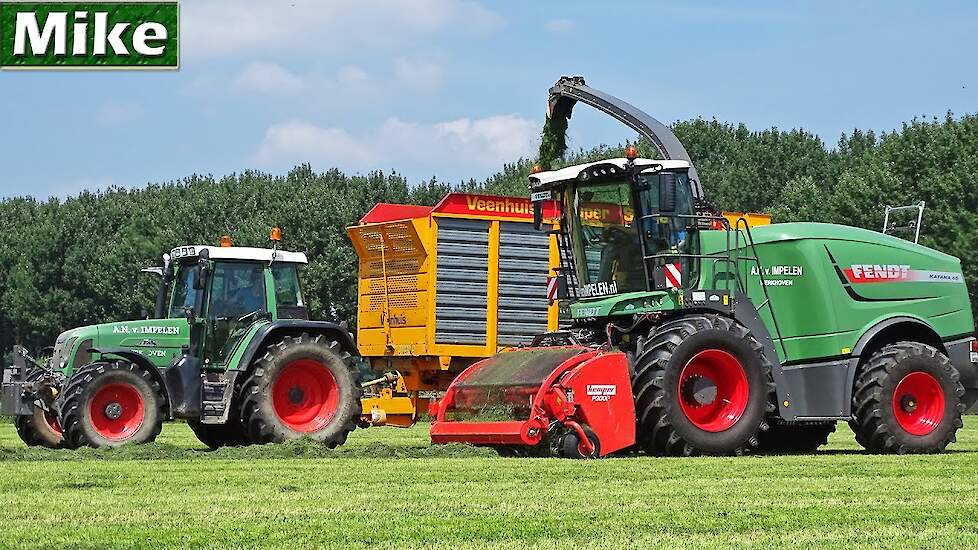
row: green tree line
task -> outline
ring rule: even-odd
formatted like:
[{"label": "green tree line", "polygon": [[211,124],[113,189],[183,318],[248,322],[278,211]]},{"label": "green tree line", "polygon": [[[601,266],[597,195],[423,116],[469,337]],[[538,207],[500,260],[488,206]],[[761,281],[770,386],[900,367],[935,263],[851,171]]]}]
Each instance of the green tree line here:
[{"label": "green tree line", "polygon": [[[314,318],[355,321],[357,259],[344,230],[378,202],[433,204],[449,191],[460,190],[524,196],[533,160],[520,159],[485,180],[450,183],[433,180],[415,186],[399,174],[378,172],[351,176],[334,169],[319,173],[304,164],[281,176],[252,170],[220,177],[194,175],[179,181],[153,184],[137,189],[113,188],[60,199],[13,198],[0,201],[0,351],[7,352],[17,343],[36,351],[53,344],[58,332],[79,325],[137,318],[143,309],[152,309],[158,279],[139,272],[139,268],[161,264],[161,253],[181,244],[217,243],[222,235],[231,235],[238,246],[267,246],[269,227],[282,226],[286,248],[305,251],[311,259],[303,274],[308,301]],[[921,243],[961,258],[974,304],[978,279],[978,116],[953,117],[950,113],[943,119],[915,120],[892,132],[852,131],[831,148],[813,134],[799,130],[749,130],[746,126],[701,119],[677,122],[673,127],[695,162],[710,201],[720,209],[771,213],[777,221],[821,221],[880,229],[883,206],[927,201]],[[621,154],[622,146],[566,153],[559,163],[565,165]],[[639,142],[640,153],[653,155],[647,144]]]}]

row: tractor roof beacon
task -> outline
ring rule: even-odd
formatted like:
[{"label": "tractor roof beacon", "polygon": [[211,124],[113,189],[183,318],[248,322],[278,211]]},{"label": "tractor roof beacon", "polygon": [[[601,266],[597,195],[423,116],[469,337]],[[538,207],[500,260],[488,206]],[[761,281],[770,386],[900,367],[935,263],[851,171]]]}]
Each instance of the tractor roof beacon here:
[{"label": "tractor roof beacon", "polygon": [[75,328],[59,335],[49,362],[37,362],[19,348],[15,365],[5,369],[1,411],[16,416],[18,431],[26,444],[53,447],[111,447],[154,440],[166,419],[184,418],[202,442],[211,447],[280,441],[307,436],[330,446],[342,444],[359,419],[361,391],[358,372],[350,361],[356,351],[352,337],[342,325],[309,320],[297,270],[308,261],[303,253],[278,250],[281,230],[272,230],[273,248],[232,247],[230,237],[222,237],[222,246],[179,246],[164,256],[164,266],[144,269],[161,277],[155,313],[151,318]]},{"label": "tractor roof beacon", "polygon": [[[535,173],[529,176],[537,223],[542,222],[544,200],[559,202],[558,239],[560,263],[554,274],[561,308],[570,323],[569,330],[540,336],[535,347],[500,353],[460,374],[437,407],[431,434],[434,442],[457,441],[493,445],[507,453],[597,457],[635,447],[653,455],[738,454],[754,451],[812,452],[825,442],[839,420],[850,422],[858,442],[874,453],[940,452],[953,440],[963,412],[978,399],[978,356],[969,298],[958,258],[889,235],[841,225],[794,223],[753,226],[741,217],[730,220],[709,205],[690,157],[670,129],[631,105],[587,86],[581,77],[563,78],[551,90],[549,118],[569,118],[575,102],[586,103],[625,123],[655,147],[661,160],[638,158],[634,147],[627,148],[626,157]],[[484,421],[486,410],[504,411],[503,420]]]}]

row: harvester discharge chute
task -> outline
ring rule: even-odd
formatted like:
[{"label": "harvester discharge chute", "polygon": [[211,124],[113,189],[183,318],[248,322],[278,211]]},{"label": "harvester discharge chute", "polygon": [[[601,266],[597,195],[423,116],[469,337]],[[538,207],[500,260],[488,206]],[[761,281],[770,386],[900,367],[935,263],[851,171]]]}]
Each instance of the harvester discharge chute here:
[{"label": "harvester discharge chute", "polygon": [[502,453],[580,457],[604,456],[633,445],[635,440],[634,403],[631,391],[627,359],[623,353],[602,351],[580,346],[563,346],[550,348],[533,348],[505,351],[474,365],[459,375],[438,405],[431,433],[432,443],[462,442],[497,447]]}]

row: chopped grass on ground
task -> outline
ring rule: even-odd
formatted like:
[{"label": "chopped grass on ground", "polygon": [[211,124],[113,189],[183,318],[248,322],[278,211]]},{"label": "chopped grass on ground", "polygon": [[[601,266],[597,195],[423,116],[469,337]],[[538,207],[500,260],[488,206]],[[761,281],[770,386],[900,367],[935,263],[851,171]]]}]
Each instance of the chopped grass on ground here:
[{"label": "chopped grass on ground", "polygon": [[157,444],[110,451],[48,451],[23,447],[10,424],[0,426],[0,547],[321,547],[470,548],[528,546],[547,548],[667,546],[674,547],[978,547],[978,419],[971,417],[947,454],[931,456],[873,456],[860,452],[843,424],[824,450],[815,455],[676,459],[637,457],[587,461],[498,457],[491,451],[464,446],[428,447],[426,424],[407,430],[376,428],[355,431],[346,447],[330,451],[306,442],[206,452],[184,424],[167,424]]}]

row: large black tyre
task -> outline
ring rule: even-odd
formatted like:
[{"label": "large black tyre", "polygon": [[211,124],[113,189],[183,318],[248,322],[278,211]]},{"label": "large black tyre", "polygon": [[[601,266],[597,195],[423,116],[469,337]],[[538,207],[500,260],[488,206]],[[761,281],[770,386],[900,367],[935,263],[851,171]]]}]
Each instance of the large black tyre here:
[{"label": "large black tyre", "polygon": [[[17,416],[14,421],[16,431],[23,442],[29,446],[40,446],[53,449],[61,448],[63,440],[61,426],[54,411],[47,411],[35,406],[33,414],[28,416]],[[25,381],[31,384],[36,384],[44,378],[45,373],[42,369],[34,368],[29,371]]]},{"label": "large black tyre", "polygon": [[99,362],[84,366],[72,375],[59,399],[60,422],[63,428],[65,447],[74,449],[84,446],[103,448],[150,442],[154,441],[162,430],[165,400],[161,386],[151,374],[139,365],[121,361],[111,362]]},{"label": "large black tyre", "polygon": [[947,445],[956,440],[956,430],[962,426],[962,415],[966,407],[960,400],[965,391],[959,380],[959,374],[947,357],[932,346],[915,342],[899,342],[884,347],[869,358],[857,376],[853,393],[853,427],[858,442],[872,453],[931,453],[943,451]]},{"label": "large black tyre", "polygon": [[793,424],[773,424],[769,430],[761,432],[758,438],[759,442],[758,451],[768,453],[787,453],[806,454],[813,453],[828,442],[828,438],[836,429],[836,422],[825,422],[821,423]]},{"label": "large black tyre", "polygon": [[212,449],[224,447],[245,446],[251,443],[235,413],[225,424],[202,424],[199,419],[188,419],[187,424],[201,443]]},{"label": "large black tyre", "polygon": [[[768,428],[768,418],[775,413],[775,388],[771,378],[771,366],[762,346],[743,325],[727,317],[710,314],[690,314],[668,322],[653,329],[642,343],[636,357],[632,384],[636,405],[638,444],[648,453],[656,456],[735,455],[745,454],[758,445],[758,433]],[[717,418],[711,422],[705,414],[714,412]],[[711,401],[710,383],[715,387]]]},{"label": "large black tyre", "polygon": [[306,437],[321,442],[331,448],[344,444],[349,433],[356,428],[361,414],[361,397],[360,376],[348,352],[342,349],[341,345],[322,336],[304,333],[297,337],[287,336],[277,343],[267,347],[264,355],[255,361],[242,389],[240,415],[244,430],[250,440],[255,443],[279,442]]}]

